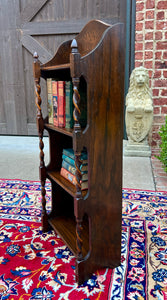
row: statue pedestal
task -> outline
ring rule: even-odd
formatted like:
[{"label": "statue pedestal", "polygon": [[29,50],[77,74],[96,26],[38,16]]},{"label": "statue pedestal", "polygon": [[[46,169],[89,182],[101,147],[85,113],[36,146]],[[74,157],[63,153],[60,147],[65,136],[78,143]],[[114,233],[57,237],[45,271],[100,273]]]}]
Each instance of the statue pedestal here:
[{"label": "statue pedestal", "polygon": [[127,141],[127,143],[124,147],[124,151],[123,152],[124,156],[132,156],[147,157],[151,157],[151,150],[149,145],[145,143],[146,144],[138,143],[134,143]]}]

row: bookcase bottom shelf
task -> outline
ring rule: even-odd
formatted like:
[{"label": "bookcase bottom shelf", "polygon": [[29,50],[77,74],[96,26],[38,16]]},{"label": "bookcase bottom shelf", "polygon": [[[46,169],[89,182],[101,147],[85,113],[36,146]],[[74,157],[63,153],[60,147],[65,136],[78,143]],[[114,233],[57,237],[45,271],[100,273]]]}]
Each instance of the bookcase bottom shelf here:
[{"label": "bookcase bottom shelf", "polygon": [[[62,239],[76,257],[77,254],[76,243],[76,224],[75,217],[71,218],[72,217],[66,217],[62,216],[60,217],[50,218],[48,221],[51,226],[55,231]],[[82,253],[84,258],[86,256],[89,250],[89,225],[87,220],[82,222],[82,237],[81,237],[83,242],[82,249]]]}]

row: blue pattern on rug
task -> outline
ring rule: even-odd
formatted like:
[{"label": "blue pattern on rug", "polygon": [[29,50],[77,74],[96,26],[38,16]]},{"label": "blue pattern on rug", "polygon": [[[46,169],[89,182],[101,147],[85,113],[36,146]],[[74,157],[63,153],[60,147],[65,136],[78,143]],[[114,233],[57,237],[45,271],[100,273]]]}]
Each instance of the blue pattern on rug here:
[{"label": "blue pattern on rug", "polygon": [[[58,271],[48,290],[46,284],[33,290],[30,297],[25,299],[53,299],[59,289],[60,292],[57,299],[76,299],[76,293],[80,299],[89,300],[95,299],[104,300],[111,300],[135,299],[139,300],[150,299],[167,299],[167,192],[144,191],[127,189],[123,189],[122,232],[122,258],[121,265],[113,270],[106,269],[99,273],[95,274],[81,286],[77,286],[74,279],[70,287],[68,284],[67,274]],[[26,233],[31,231],[26,224],[26,222],[37,222],[40,229],[41,213],[41,202],[40,183],[36,182],[2,179],[0,182],[0,246],[5,245],[12,241],[11,236],[13,228],[21,233]],[[23,299],[17,292],[18,281],[13,279],[5,278],[5,274],[0,274],[0,283],[9,293],[3,295],[0,289],[0,299]],[[68,264],[74,259],[68,248],[62,244],[60,248],[55,248],[55,258],[60,259],[63,263]],[[50,263],[47,273],[43,272],[40,278],[40,282],[47,283],[46,275],[49,271],[51,276],[53,269],[48,256],[46,254],[42,261],[42,265],[46,267]],[[11,257],[18,257],[20,249],[19,246],[9,244],[10,246],[6,247],[6,253]],[[51,194],[49,181],[46,185],[47,194],[46,198],[47,202],[47,209],[49,212],[51,205],[50,200]],[[8,258],[2,255],[4,251],[1,250],[0,259],[0,264],[2,267],[8,263]],[[16,277],[22,278],[23,274],[23,270],[19,269],[11,270],[12,274]],[[54,231],[50,234],[51,246],[55,247]],[[32,270],[24,269],[24,276],[30,276]],[[14,220],[19,222],[24,221],[22,226],[14,223]],[[21,281],[24,291],[26,291],[25,281]],[[31,258],[31,254],[27,252],[27,260]],[[42,258],[42,250],[37,249],[39,252]],[[39,243],[34,246],[39,248]],[[9,223],[5,223],[5,220],[9,220]],[[32,241],[36,236],[32,236]],[[28,284],[33,284],[31,280]],[[75,266],[72,264],[71,269]]]}]

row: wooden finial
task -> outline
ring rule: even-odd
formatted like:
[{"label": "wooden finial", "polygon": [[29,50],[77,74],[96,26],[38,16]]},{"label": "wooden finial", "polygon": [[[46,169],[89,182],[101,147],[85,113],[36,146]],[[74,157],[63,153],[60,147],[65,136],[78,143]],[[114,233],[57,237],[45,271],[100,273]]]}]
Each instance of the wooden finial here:
[{"label": "wooden finial", "polygon": [[34,52],[33,56],[34,60],[34,63],[38,62],[38,59],[39,57],[37,52]]},{"label": "wooden finial", "polygon": [[34,52],[33,59],[34,57],[33,66],[33,70],[34,78],[40,78],[40,64],[39,57],[37,52]]},{"label": "wooden finial", "polygon": [[34,52],[34,53],[33,57],[36,58],[38,58],[39,57],[37,52]]},{"label": "wooden finial", "polygon": [[78,52],[78,47],[76,39],[73,39],[72,44],[71,42],[72,53],[74,53]]}]

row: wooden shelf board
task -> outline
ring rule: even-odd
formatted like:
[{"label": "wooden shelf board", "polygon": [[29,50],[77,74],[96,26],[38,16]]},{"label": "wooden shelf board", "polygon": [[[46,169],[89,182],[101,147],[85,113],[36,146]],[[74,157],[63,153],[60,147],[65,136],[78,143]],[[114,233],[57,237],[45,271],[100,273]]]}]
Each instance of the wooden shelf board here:
[{"label": "wooden shelf board", "polygon": [[70,68],[70,64],[68,63],[66,64],[64,64],[52,66],[49,66],[45,67],[47,66],[43,67],[41,65],[41,70],[47,71],[58,70],[69,69]]},{"label": "wooden shelf board", "polygon": [[[71,218],[62,216],[63,217],[57,217],[49,219],[49,222],[52,227],[67,245],[72,252],[75,256],[77,255],[76,244],[76,225],[75,218]],[[83,241],[82,252],[84,258],[87,254],[89,250],[89,236],[88,223],[84,223],[83,221],[83,226],[82,235],[81,237]]]},{"label": "wooden shelf board", "polygon": [[[76,187],[62,176],[60,175],[59,171],[49,171],[48,173],[47,171],[48,178],[54,181],[58,184],[65,190],[73,197],[75,197],[76,191]],[[83,199],[86,196],[87,192],[87,190],[83,190],[82,193]]]},{"label": "wooden shelf board", "polygon": [[62,133],[63,134],[67,135],[72,137],[73,135],[73,129],[63,128],[57,127],[51,124],[47,124],[47,122],[44,126],[45,129],[50,130],[51,130]]}]

